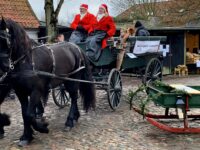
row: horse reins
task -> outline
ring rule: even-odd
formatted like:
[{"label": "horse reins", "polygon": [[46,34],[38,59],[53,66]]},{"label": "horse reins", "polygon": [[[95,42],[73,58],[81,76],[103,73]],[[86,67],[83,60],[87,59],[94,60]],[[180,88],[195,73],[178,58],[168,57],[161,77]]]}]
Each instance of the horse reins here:
[{"label": "horse reins", "polygon": [[[15,65],[16,65],[21,61],[25,59],[29,52],[32,52],[34,49],[45,46],[46,47],[50,50],[52,57],[53,64],[52,73],[55,73],[55,68],[56,66],[55,61],[55,57],[53,51],[48,45],[44,44],[37,46],[33,47],[23,55],[16,60],[14,61],[11,60],[12,50],[10,39],[9,39],[11,36],[8,29],[7,29],[3,31],[0,31],[0,38],[5,39],[7,43],[8,49],[10,49],[10,53],[8,54],[0,54],[0,57],[9,57],[10,64],[9,67],[9,71],[3,73],[3,74],[0,78],[0,82],[2,82],[13,69],[14,71]],[[85,63],[84,66],[81,66],[81,63],[82,61],[80,61],[79,66],[80,67],[70,73],[66,75],[68,76],[76,73],[85,68]],[[77,47],[81,56],[81,58],[83,61],[83,58],[80,48],[76,45],[72,43],[69,43],[76,46],[74,47]],[[33,56],[32,58],[32,62],[33,70],[35,69],[34,64],[35,64],[33,60]],[[59,44],[61,43],[57,43],[55,44]],[[3,34],[4,36],[1,35]]]},{"label": "horse reins", "polygon": [[0,33],[0,38],[7,40],[6,41],[6,43],[9,50],[10,48],[10,53],[8,54],[0,54],[0,58],[5,58],[9,57],[9,62],[10,60],[9,67],[9,71],[3,73],[3,74],[0,78],[0,82],[1,82],[5,79],[9,72],[14,69],[14,66],[11,59],[10,59],[12,52],[11,44],[10,40],[11,36],[9,33],[9,29],[7,27],[6,30],[1,30]]}]

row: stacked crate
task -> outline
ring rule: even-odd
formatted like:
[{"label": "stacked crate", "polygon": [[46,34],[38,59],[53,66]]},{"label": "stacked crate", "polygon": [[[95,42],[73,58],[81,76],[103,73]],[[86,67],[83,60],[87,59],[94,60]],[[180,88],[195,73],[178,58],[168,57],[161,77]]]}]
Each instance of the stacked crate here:
[{"label": "stacked crate", "polygon": [[200,61],[200,55],[198,54],[187,52],[186,55],[186,64],[195,64],[199,59]]}]

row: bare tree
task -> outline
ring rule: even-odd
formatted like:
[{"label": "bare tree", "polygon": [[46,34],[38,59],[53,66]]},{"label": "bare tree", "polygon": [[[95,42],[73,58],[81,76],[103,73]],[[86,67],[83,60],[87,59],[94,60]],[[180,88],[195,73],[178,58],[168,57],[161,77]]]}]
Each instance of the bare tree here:
[{"label": "bare tree", "polygon": [[61,7],[64,2],[64,0],[59,0],[59,2],[56,9],[54,9],[54,1],[52,0],[45,0],[45,15],[46,21],[47,35],[49,36],[48,41],[49,42],[55,37],[57,33],[57,29],[58,17]]},{"label": "bare tree", "polygon": [[109,1],[111,6],[111,8],[117,13],[115,14],[119,14],[126,10],[135,4],[135,0],[111,0]]},{"label": "bare tree", "polygon": [[127,12],[126,17],[128,14],[128,16],[130,20],[139,19],[143,19],[145,20],[149,18],[150,17],[156,16],[158,12],[157,11],[157,2],[163,1],[161,0],[112,0],[114,1],[110,1],[111,5],[113,10],[119,14],[120,13],[126,10],[127,10]]},{"label": "bare tree", "polygon": [[[184,25],[189,23],[190,25],[192,24],[194,25],[199,24],[200,20],[200,0],[119,0],[113,1],[115,0],[111,1],[112,7],[114,10],[120,12],[120,6],[124,6],[125,7],[121,7],[126,10],[117,17],[116,21],[122,21],[120,22],[128,21],[139,20],[138,19],[151,21],[150,22],[151,24],[154,19],[157,23],[157,21],[162,24],[169,25]],[[132,7],[128,9],[127,10],[128,7]],[[167,2],[162,2],[165,1]]]},{"label": "bare tree", "polygon": [[[197,21],[200,20],[200,1],[198,0],[171,0],[168,9],[166,9],[166,14],[168,14],[168,18],[167,21],[169,22],[173,22],[177,24],[183,24],[188,23],[193,21]],[[163,21],[165,21],[164,19]]]}]

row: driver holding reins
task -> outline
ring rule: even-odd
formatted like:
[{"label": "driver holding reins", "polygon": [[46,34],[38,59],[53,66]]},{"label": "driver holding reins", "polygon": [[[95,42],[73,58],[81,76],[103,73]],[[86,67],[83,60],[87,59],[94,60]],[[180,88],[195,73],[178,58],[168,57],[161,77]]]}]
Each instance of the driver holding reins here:
[{"label": "driver holding reins", "polygon": [[74,30],[71,35],[69,41],[70,42],[77,43],[75,44],[82,42],[84,42],[87,37],[89,29],[91,29],[91,27],[94,23],[95,25],[95,16],[92,14],[88,12],[88,5],[86,4],[82,4],[80,7],[80,14],[77,14],[74,19],[73,22],[72,22],[70,27]]}]

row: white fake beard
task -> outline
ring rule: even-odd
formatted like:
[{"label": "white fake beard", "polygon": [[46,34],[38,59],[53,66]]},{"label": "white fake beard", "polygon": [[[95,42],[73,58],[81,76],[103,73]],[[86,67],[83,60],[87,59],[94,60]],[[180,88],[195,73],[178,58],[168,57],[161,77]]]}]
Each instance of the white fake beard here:
[{"label": "white fake beard", "polygon": [[84,13],[80,14],[80,19],[82,20],[86,14],[87,13],[82,14]]},{"label": "white fake beard", "polygon": [[97,17],[97,21],[99,21],[106,15],[104,14],[98,14]]}]

